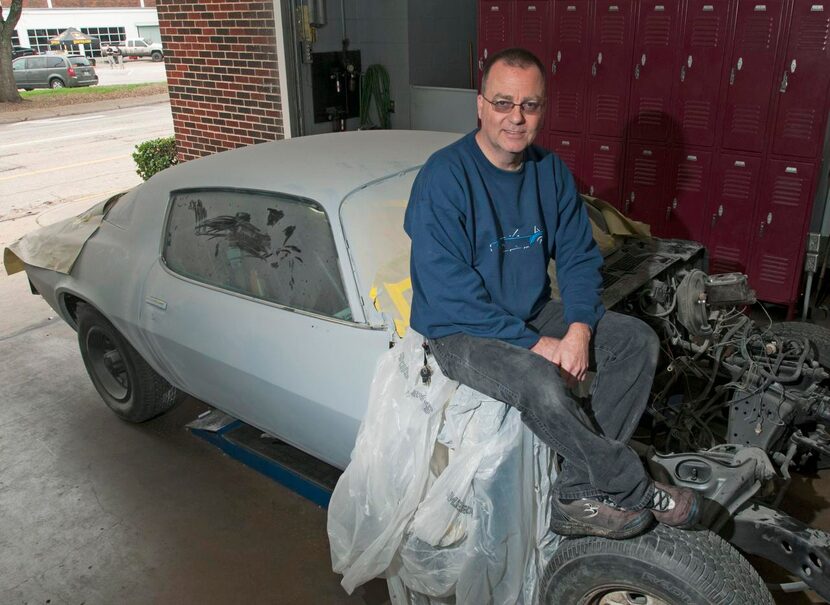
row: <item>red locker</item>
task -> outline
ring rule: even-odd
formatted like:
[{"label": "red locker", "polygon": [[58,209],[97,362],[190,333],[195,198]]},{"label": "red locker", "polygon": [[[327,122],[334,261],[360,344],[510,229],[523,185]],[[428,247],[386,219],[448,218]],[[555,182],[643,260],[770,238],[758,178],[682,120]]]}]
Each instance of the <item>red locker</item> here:
[{"label": "red locker", "polygon": [[715,185],[710,197],[706,216],[709,221],[707,243],[710,256],[709,273],[741,272],[747,273],[753,230],[752,220],[762,163],[759,155],[723,153],[716,159],[714,181]]},{"label": "red locker", "polygon": [[502,0],[501,1],[483,0],[479,2],[478,61],[478,81],[479,89],[484,62],[491,54],[510,47],[513,43],[513,14],[514,2]]},{"label": "red locker", "polygon": [[702,146],[711,147],[714,143],[714,134],[716,129],[721,78],[726,49],[730,3],[726,0],[689,0],[685,16],[679,67],[673,76],[676,80],[673,115],[677,121],[675,135],[677,146]]},{"label": "red locker", "polygon": [[515,11],[515,19],[516,25],[514,39],[516,45],[531,51],[540,59],[543,64],[547,64],[549,54],[546,30],[549,20],[548,14],[549,8],[549,0],[518,0]]},{"label": "red locker", "polygon": [[666,202],[665,197],[667,178],[669,171],[669,160],[667,148],[649,143],[630,143],[628,147],[626,166],[626,184],[623,194],[623,212],[632,218],[650,225],[652,235],[664,236]]},{"label": "red locker", "polygon": [[815,164],[772,159],[767,162],[763,186],[754,220],[755,240],[749,276],[751,286],[756,290],[758,298],[769,302],[791,304],[795,301],[804,258],[805,236],[807,229],[814,191]]},{"label": "red locker", "polygon": [[548,128],[553,131],[582,133],[585,128],[586,97],[591,63],[589,41],[589,0],[556,0],[553,6],[550,68],[551,72],[548,94]]},{"label": "red locker", "polygon": [[570,133],[561,133],[553,132],[548,134],[548,140],[549,148],[557,154],[569,168],[576,181],[578,191],[587,191],[586,181],[581,171],[583,166],[583,159],[582,155],[583,147],[583,143],[581,138]]},{"label": "red locker", "polygon": [[631,74],[631,94],[629,108],[628,136],[634,139],[662,142],[667,140],[671,129],[671,95],[675,72],[679,2],[665,2],[661,0],[641,0],[638,5],[633,67],[629,66]]},{"label": "red locker", "polygon": [[587,142],[584,161],[580,173],[585,182],[585,192],[611,203],[619,209],[622,208],[620,196],[620,188],[623,176],[624,144],[618,140],[605,140],[589,139]]},{"label": "red locker", "polygon": [[664,232],[667,237],[700,241],[704,241],[706,213],[710,185],[712,181],[711,168],[711,152],[699,150],[695,151],[677,149],[673,152],[670,190],[666,196],[667,202],[665,219],[666,223]]},{"label": "red locker", "polygon": [[590,97],[588,113],[589,134],[595,136],[621,138],[625,136],[628,96],[631,77],[631,55],[633,43],[633,3],[628,1],[596,0],[591,35],[589,72],[590,76]]},{"label": "red locker", "polygon": [[808,158],[815,158],[823,146],[824,127],[828,109],[826,104],[828,84],[830,80],[830,50],[827,43],[830,32],[830,0],[824,2],[795,0],[783,65],[779,65],[774,95],[776,99],[776,109],[774,113],[771,149],[772,154],[797,156]]},{"label": "red locker", "polygon": [[734,44],[731,50],[725,85],[727,89],[724,111],[722,148],[762,152],[766,142],[765,136],[775,67],[775,57],[781,28],[784,0],[770,0],[760,3],[753,0],[738,0]]}]

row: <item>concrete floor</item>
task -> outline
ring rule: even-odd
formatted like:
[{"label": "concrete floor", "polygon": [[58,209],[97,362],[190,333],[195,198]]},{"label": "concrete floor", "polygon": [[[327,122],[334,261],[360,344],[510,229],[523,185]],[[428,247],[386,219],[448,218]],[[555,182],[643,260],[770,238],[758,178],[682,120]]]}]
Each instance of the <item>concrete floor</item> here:
[{"label": "concrete floor", "polygon": [[[384,583],[376,580],[348,597],[339,585],[339,577],[330,570],[325,511],[235,461],[186,431],[185,425],[208,407],[190,398],[169,414],[139,426],[119,421],[103,404],[86,375],[73,331],[60,321],[40,298],[29,294],[24,274],[0,277],[0,604],[175,604],[278,603],[378,605],[389,602]],[[814,477],[798,477],[784,504],[788,510],[817,528],[830,530],[830,473],[825,471]],[[822,602],[815,596],[778,594],[777,603],[790,605]]]},{"label": "concrete floor", "polygon": [[226,603],[381,604],[388,600],[384,583],[376,581],[348,597],[330,567],[325,511],[226,456],[185,430],[184,426],[207,407],[191,398],[167,415],[141,425],[123,423],[106,408],[86,375],[73,331],[54,315],[41,299],[29,294],[24,275],[0,278],[0,495],[0,604],[139,604]]}]

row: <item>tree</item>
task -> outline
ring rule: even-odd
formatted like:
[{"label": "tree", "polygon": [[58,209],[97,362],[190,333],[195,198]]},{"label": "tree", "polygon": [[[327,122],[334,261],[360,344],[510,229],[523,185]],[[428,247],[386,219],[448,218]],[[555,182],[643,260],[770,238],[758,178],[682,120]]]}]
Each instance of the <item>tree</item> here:
[{"label": "tree", "polygon": [[22,100],[18,92],[12,69],[12,37],[22,11],[22,0],[10,0],[10,6],[7,10],[3,8],[4,3],[8,4],[8,0],[0,0],[0,102],[18,102]]}]

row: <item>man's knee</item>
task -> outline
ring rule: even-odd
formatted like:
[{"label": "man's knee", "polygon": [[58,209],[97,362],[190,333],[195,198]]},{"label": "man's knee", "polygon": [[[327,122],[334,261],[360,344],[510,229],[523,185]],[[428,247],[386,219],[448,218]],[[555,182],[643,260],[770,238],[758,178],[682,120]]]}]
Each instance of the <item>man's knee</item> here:
[{"label": "man's knee", "polygon": [[660,346],[659,338],[652,328],[642,320],[632,316],[614,312],[607,312],[598,326],[598,337],[600,336],[599,331],[603,330],[602,338],[611,341],[611,347],[615,352],[617,358],[625,358],[638,357],[646,359],[651,365],[656,365],[659,354]]}]

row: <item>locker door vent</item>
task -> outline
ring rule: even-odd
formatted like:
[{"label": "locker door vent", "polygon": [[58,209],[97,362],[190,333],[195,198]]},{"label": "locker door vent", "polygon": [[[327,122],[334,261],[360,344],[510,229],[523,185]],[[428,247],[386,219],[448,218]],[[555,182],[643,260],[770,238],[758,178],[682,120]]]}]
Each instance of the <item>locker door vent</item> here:
[{"label": "locker door vent", "polygon": [[752,176],[748,171],[744,170],[739,171],[735,170],[726,170],[724,175],[722,192],[723,196],[737,200],[744,200],[749,199],[751,191],[752,180]]},{"label": "locker door vent", "polygon": [[556,91],[554,100],[555,114],[558,118],[565,120],[578,120],[579,114],[579,97],[578,93]]},{"label": "locker door vent", "polygon": [[634,162],[634,167],[633,184],[649,187],[657,185],[658,167],[658,162],[652,159],[641,157],[637,157]]},{"label": "locker door vent", "polygon": [[786,257],[781,257],[769,254],[765,254],[761,256],[759,275],[760,280],[772,283],[778,285],[783,285],[789,283],[790,263]]},{"label": "locker door vent", "polygon": [[665,116],[664,98],[660,97],[641,97],[638,109],[637,123],[641,126],[649,126],[662,127]]},{"label": "locker door vent", "polygon": [[800,31],[797,46],[798,50],[823,52],[827,49],[828,36],[830,33],[830,17],[820,20],[804,22]]},{"label": "locker door vent", "polygon": [[485,39],[492,42],[492,41],[505,42],[507,41],[507,35],[506,18],[501,14],[490,13],[486,16],[485,25]]},{"label": "locker door vent", "polygon": [[699,192],[703,190],[703,167],[696,163],[683,163],[678,166],[677,183],[677,188],[679,191],[692,192]]},{"label": "locker door vent", "polygon": [[602,154],[595,154],[593,165],[593,177],[597,179],[608,180],[616,180],[615,161],[613,156]]},{"label": "locker door vent", "polygon": [[521,43],[542,44],[544,41],[544,24],[540,14],[532,13],[527,13],[523,15],[519,31],[519,39]]},{"label": "locker door vent", "polygon": [[596,112],[595,116],[597,121],[602,121],[606,120],[615,123],[619,120],[619,109],[620,101],[619,97],[610,95],[597,95],[596,100]]},{"label": "locker door vent", "polygon": [[740,49],[765,51],[771,48],[774,26],[774,18],[771,16],[756,14],[747,19],[747,25],[743,33],[743,38],[739,46]]},{"label": "locker door vent", "polygon": [[714,274],[720,273],[743,272],[744,268],[741,262],[741,250],[737,248],[733,248],[725,246],[715,246],[710,265],[710,271]]},{"label": "locker door vent", "polygon": [[720,17],[717,15],[700,15],[695,18],[693,23],[691,35],[691,46],[701,48],[713,48],[719,46],[720,38]]},{"label": "locker door vent", "polygon": [[600,30],[600,43],[604,45],[614,45],[623,46],[625,39],[625,17],[622,15],[603,15],[599,24]]},{"label": "locker door vent", "polygon": [[743,104],[735,107],[732,116],[729,129],[730,134],[740,135],[757,136],[761,133],[761,118],[762,110],[760,106]]},{"label": "locker door vent", "polygon": [[683,105],[682,126],[684,130],[692,129],[709,131],[711,129],[710,124],[710,119],[712,115],[712,104],[708,101],[688,101]]},{"label": "locker door vent", "polygon": [[670,42],[672,23],[672,17],[668,15],[652,15],[647,16],[645,25],[644,36],[644,41],[646,45],[657,45],[668,46]]},{"label": "locker door vent", "polygon": [[582,15],[575,13],[567,13],[561,17],[561,25],[559,29],[560,39],[563,44],[583,44],[584,20]]},{"label": "locker door vent", "polygon": [[806,139],[811,140],[814,136],[815,116],[815,110],[792,109],[786,113],[784,124],[782,131],[782,137],[799,140]]},{"label": "locker door vent", "polygon": [[796,208],[800,207],[803,203],[802,196],[804,183],[802,178],[796,177],[789,176],[785,177],[779,177],[775,182],[772,193],[772,204],[776,206],[784,206]]}]

